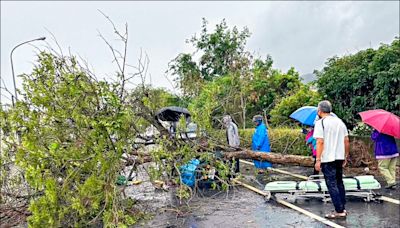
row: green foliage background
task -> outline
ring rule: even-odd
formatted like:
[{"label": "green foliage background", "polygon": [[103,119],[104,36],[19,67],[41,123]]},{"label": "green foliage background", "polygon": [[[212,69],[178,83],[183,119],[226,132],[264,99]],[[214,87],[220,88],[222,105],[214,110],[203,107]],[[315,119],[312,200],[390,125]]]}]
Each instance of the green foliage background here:
[{"label": "green foliage background", "polygon": [[335,57],[328,59],[326,65],[321,71],[317,71],[317,85],[320,92],[324,98],[332,101],[334,112],[343,119],[349,128],[353,128],[360,119],[358,112],[373,109],[384,109],[400,116],[400,43],[399,38],[395,38],[391,44],[383,44],[376,50],[371,48],[357,52],[356,54],[342,57]]},{"label": "green foliage background", "polygon": [[289,119],[290,114],[300,107],[305,106],[315,106],[322,99],[320,95],[316,91],[310,90],[309,86],[303,84],[300,89],[293,94],[284,98],[272,109],[270,113],[271,117],[271,123],[273,126],[286,125],[290,125],[294,122],[290,117]]},{"label": "green foliage background", "polygon": [[[269,55],[265,58],[255,57],[245,50],[246,39],[251,35],[245,27],[240,33],[235,26],[231,31],[223,20],[213,32],[206,29],[207,21],[204,20],[200,38],[193,37],[189,43],[201,53],[199,60],[195,59],[195,54],[182,53],[172,61],[170,66],[181,89],[191,98],[190,107],[197,110],[205,116],[197,120],[208,121],[209,126],[218,126],[218,120],[225,114],[230,114],[241,129],[251,126],[251,119],[253,115],[259,114],[269,117],[273,126],[289,126],[295,123],[287,117],[296,109],[306,105],[316,106],[322,99],[330,100],[333,105],[333,111],[344,120],[350,130],[361,120],[357,112],[381,108],[394,113],[400,116],[400,42],[397,36],[391,44],[383,44],[376,50],[371,48],[357,52],[356,54],[339,57],[335,56],[327,60],[325,67],[320,71],[316,71],[317,81],[306,86],[302,83],[298,72],[293,68],[286,72],[273,68],[273,60]],[[184,55],[185,62],[178,60]],[[193,80],[192,75],[196,75],[199,79]],[[186,69],[196,69],[195,71]],[[201,81],[200,85],[196,84]]]}]

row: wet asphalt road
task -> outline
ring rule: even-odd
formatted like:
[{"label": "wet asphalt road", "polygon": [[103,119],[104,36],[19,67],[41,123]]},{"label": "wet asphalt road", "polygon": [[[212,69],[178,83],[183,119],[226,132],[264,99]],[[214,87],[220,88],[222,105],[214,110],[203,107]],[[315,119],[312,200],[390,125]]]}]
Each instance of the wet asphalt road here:
[{"label": "wet asphalt road", "polygon": [[[193,228],[224,227],[323,227],[327,226],[309,217],[271,201],[265,202],[262,196],[243,188],[234,188],[228,194],[224,193],[216,194],[212,192],[207,193],[208,196],[196,197],[190,202],[190,209],[186,207],[186,212],[177,216],[176,211],[170,210],[157,214],[152,220],[138,225],[141,227],[189,227]],[[337,219],[332,221],[340,225],[347,227],[395,227],[400,227],[400,206],[392,203],[384,202],[365,202],[361,199],[348,197],[346,207],[349,213],[347,219]],[[333,210],[333,205],[330,203],[325,203],[317,199],[306,200],[302,199],[296,199],[292,196],[288,194],[281,194],[276,196],[322,217]],[[246,182],[262,190],[264,183],[273,180],[297,180],[292,177],[280,174],[272,173],[261,175],[255,175],[255,171],[250,165],[241,165],[241,171]],[[308,175],[311,170],[301,167],[276,167],[298,174]],[[379,193],[392,198],[399,199],[400,193],[399,188],[395,190],[388,190],[382,189]],[[384,186],[385,185],[381,178],[377,176],[378,181]]]}]

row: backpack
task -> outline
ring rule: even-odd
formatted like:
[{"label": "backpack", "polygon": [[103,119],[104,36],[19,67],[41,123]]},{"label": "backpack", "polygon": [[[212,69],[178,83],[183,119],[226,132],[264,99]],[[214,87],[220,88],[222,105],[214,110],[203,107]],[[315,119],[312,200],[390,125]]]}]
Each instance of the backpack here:
[{"label": "backpack", "polygon": [[192,159],[192,160],[188,162],[188,163],[180,167],[181,176],[182,182],[186,185],[190,187],[194,187],[196,179],[196,171],[197,167],[200,163],[201,162],[197,159]]}]

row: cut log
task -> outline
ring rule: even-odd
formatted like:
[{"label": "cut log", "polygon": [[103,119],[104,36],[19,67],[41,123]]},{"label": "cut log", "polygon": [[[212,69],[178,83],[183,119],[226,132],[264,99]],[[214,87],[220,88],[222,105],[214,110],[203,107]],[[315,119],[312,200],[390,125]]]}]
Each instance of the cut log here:
[{"label": "cut log", "polygon": [[286,164],[302,166],[309,167],[313,167],[314,165],[314,161],[312,157],[295,155],[288,155],[270,152],[270,153],[252,151],[250,150],[240,150],[242,151],[231,152],[227,152],[223,153],[224,157],[224,158],[229,159],[235,158],[242,159],[250,159],[264,161],[268,161],[272,163],[279,164]]},{"label": "cut log", "polygon": [[[307,167],[314,167],[314,161],[312,157],[303,156],[295,155],[286,155],[286,154],[258,152],[244,149],[239,151],[229,152],[223,152],[223,157],[228,160],[233,158],[244,159],[250,159],[264,161],[268,161],[275,164],[282,164],[295,165]],[[126,165],[131,165],[136,163],[136,165],[152,161],[152,156],[146,155],[136,159],[131,158],[126,160]]]},{"label": "cut log", "polygon": [[[243,149],[242,148],[237,151],[227,152],[223,152],[223,158],[228,160],[233,158],[244,159],[250,159],[264,161],[268,161],[275,164],[281,164],[294,165],[308,167],[314,167],[314,160],[311,156],[307,156],[291,155],[269,152],[271,153],[259,152]],[[126,165],[130,165],[134,164],[137,165],[148,162],[152,162],[152,157],[149,155],[141,153],[135,151],[130,154],[139,155],[139,157],[126,159]],[[365,173],[364,169],[349,162],[347,168],[352,168],[357,169],[359,173]],[[369,170],[374,170],[377,168],[372,166]],[[198,153],[203,153],[202,151]]]}]

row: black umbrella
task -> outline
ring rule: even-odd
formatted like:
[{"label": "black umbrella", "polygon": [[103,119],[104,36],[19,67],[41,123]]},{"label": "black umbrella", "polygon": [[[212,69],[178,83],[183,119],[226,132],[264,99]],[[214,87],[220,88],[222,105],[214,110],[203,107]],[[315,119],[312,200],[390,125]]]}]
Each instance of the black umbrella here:
[{"label": "black umbrella", "polygon": [[185,108],[180,107],[176,106],[168,106],[170,107],[166,107],[162,108],[156,112],[155,117],[163,121],[178,121],[181,115],[184,115],[186,118],[191,116],[190,112]]}]

